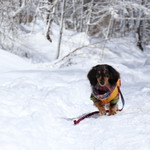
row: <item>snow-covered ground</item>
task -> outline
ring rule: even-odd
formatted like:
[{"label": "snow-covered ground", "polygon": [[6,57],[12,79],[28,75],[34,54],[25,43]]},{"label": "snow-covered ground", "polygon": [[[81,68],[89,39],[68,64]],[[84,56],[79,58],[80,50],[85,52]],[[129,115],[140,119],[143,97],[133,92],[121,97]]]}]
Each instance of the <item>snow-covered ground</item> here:
[{"label": "snow-covered ground", "polygon": [[[25,45],[28,45],[31,49],[39,52],[36,56],[32,58],[30,62],[0,49],[0,149],[3,150],[150,150],[150,145],[150,79],[150,51],[141,52],[134,44],[133,38],[115,39],[107,42],[105,47],[101,46],[103,44],[90,45],[83,48],[62,59],[69,51],[75,49],[78,43],[86,45],[97,42],[100,39],[94,39],[89,42],[87,37],[83,33],[79,34],[75,34],[71,32],[66,32],[63,39],[61,57],[58,61],[52,61],[55,57],[55,51],[57,44],[55,35],[53,38],[54,42],[52,44],[47,42],[40,32],[32,35],[24,40]],[[72,119],[77,117],[83,114],[97,110],[93,105],[89,98],[90,94],[90,86],[86,76],[90,68],[95,65],[102,63],[106,63],[111,65],[120,72],[122,81],[122,86],[121,88],[125,98],[126,104],[123,111],[114,116],[101,116],[97,118],[90,118],[86,119],[76,126],[73,125]],[[121,101],[119,105],[121,108]],[[55,31],[54,29],[53,36]]]}]

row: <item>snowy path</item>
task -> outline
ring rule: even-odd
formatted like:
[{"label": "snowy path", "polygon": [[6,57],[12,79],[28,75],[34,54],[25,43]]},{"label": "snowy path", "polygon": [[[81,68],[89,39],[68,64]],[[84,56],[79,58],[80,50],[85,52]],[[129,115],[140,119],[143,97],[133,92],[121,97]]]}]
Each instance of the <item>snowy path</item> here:
[{"label": "snowy path", "polygon": [[[122,80],[122,89],[126,101],[126,105],[123,111],[114,116],[105,116],[94,119],[95,118],[86,119],[76,126],[75,127],[70,119],[81,115],[82,114],[96,110],[89,99],[90,89],[86,76],[87,72],[89,69],[90,65],[84,68],[77,69],[77,67],[65,69],[40,69],[33,65],[27,63],[15,56],[1,50],[0,54],[0,144],[1,150],[83,150],[150,150],[150,102],[149,98],[150,94],[150,83],[149,79],[150,71],[150,54],[144,55],[137,52],[134,56],[130,56],[130,53],[125,50],[118,60],[119,64],[115,64],[116,59],[112,59],[118,57],[118,55],[112,55],[112,58],[106,55],[107,61],[105,62],[114,65],[121,72]],[[123,54],[126,59],[122,60]]]}]

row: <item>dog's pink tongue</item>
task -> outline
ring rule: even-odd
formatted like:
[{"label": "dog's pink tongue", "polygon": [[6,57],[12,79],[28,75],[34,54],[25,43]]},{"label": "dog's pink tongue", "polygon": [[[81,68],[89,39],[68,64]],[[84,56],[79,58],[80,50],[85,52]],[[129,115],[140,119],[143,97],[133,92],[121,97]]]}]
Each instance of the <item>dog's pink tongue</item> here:
[{"label": "dog's pink tongue", "polygon": [[102,91],[108,91],[110,90],[106,87],[100,87],[99,90]]},{"label": "dog's pink tongue", "polygon": [[100,95],[102,95],[110,91],[109,90],[107,87],[99,87],[99,91],[98,89]]}]

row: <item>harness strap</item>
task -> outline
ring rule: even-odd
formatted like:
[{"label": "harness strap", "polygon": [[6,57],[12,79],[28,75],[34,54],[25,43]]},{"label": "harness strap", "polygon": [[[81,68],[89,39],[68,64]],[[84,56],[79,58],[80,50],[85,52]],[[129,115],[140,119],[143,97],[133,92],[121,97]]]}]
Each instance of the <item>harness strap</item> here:
[{"label": "harness strap", "polygon": [[104,100],[98,99],[100,100],[105,104],[109,103],[110,101],[114,99],[118,94],[119,96],[119,88],[121,85],[121,81],[122,80],[118,79],[116,86],[112,92],[109,97]]}]

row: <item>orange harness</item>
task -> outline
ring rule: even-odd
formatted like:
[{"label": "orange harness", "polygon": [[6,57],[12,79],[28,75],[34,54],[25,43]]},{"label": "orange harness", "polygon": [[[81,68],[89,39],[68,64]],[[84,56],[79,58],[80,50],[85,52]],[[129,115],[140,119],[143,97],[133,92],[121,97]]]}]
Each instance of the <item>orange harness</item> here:
[{"label": "orange harness", "polygon": [[105,104],[107,104],[117,96],[119,95],[119,88],[121,85],[121,81],[122,80],[118,79],[116,86],[112,92],[109,97],[103,100],[99,99],[100,100]]}]

